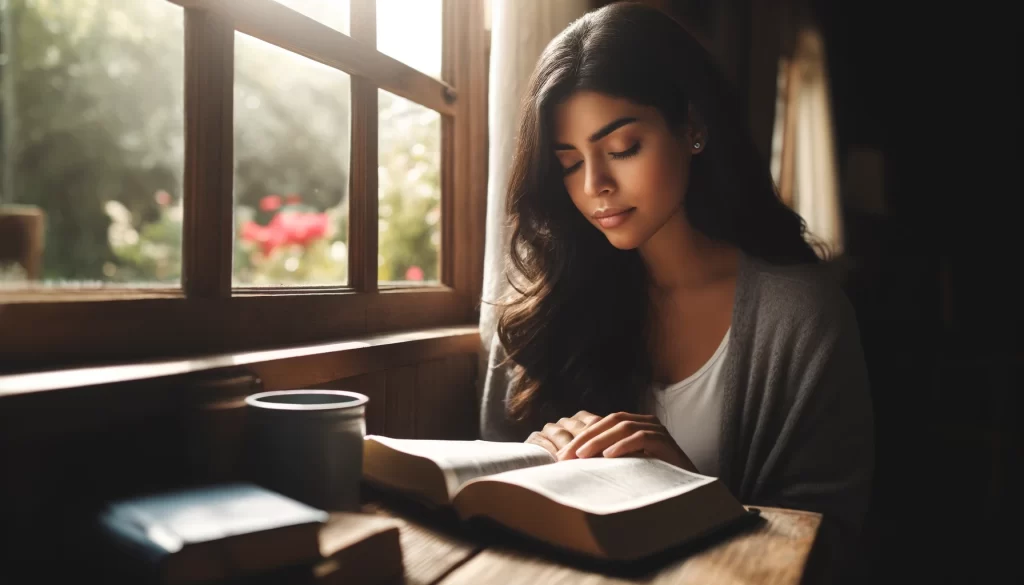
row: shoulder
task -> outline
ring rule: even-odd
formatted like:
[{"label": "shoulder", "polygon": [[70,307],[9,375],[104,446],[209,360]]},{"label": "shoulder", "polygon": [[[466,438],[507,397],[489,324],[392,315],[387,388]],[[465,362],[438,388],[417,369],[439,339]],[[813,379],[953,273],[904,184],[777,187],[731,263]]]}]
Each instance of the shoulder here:
[{"label": "shoulder", "polygon": [[744,274],[738,292],[746,321],[759,332],[772,331],[787,337],[805,335],[811,336],[836,334],[856,324],[852,305],[842,288],[833,268],[826,264],[775,265],[762,260],[747,257]]},{"label": "shoulder", "polygon": [[775,380],[783,392],[779,395],[795,401],[812,393],[827,397],[858,395],[858,401],[867,385],[866,369],[856,314],[831,266],[824,264],[780,266],[754,261],[746,277],[742,303],[737,303],[738,319],[736,323],[742,342],[736,349],[742,366],[765,376],[764,380]]}]

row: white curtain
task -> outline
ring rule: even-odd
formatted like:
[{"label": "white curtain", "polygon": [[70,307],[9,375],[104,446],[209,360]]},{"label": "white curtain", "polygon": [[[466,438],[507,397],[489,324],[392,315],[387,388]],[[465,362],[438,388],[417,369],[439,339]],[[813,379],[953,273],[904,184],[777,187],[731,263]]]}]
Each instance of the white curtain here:
[{"label": "white curtain", "polygon": [[772,172],[784,200],[806,220],[809,234],[826,245],[831,252],[838,256],[843,250],[842,216],[839,195],[837,164],[834,145],[835,139],[830,102],[828,73],[825,64],[824,41],[815,29],[803,29],[797,37],[796,49],[791,59],[785,59],[780,63],[779,92],[773,148]]},{"label": "white curtain", "polygon": [[521,101],[531,74],[541,53],[551,39],[588,10],[590,0],[491,0],[491,50],[489,71],[489,170],[484,269],[480,328],[482,344],[481,367],[480,394],[489,382],[493,349],[492,345],[496,324],[496,309],[488,303],[502,298],[507,290],[505,271],[509,234],[505,204],[506,190],[516,139]]},{"label": "white curtain", "polygon": [[809,30],[803,32],[796,62],[801,69],[802,77],[796,106],[797,130],[795,149],[794,200],[796,211],[807,221],[808,231],[825,242],[835,255],[841,254],[843,247],[842,223],[838,193],[838,183],[828,79],[826,70],[823,41],[817,31]]}]

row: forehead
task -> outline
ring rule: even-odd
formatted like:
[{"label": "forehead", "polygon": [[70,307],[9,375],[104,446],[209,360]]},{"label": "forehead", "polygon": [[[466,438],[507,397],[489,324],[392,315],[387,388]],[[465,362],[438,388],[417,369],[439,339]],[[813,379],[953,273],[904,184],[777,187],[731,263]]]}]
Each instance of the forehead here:
[{"label": "forehead", "polygon": [[556,140],[560,142],[568,142],[585,141],[587,137],[611,122],[623,117],[632,117],[641,122],[648,121],[651,117],[651,108],[641,106],[627,99],[589,91],[582,91],[574,93],[556,105],[552,112],[553,128]]}]

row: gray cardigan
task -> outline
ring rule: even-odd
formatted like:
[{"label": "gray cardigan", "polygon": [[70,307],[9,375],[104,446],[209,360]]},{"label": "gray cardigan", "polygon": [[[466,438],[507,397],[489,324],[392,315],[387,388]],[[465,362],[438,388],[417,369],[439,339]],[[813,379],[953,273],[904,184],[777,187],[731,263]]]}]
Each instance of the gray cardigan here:
[{"label": "gray cardigan", "polygon": [[[719,462],[721,479],[744,504],[811,510],[826,516],[820,536],[833,569],[838,569],[850,559],[868,503],[874,464],[874,438],[872,406],[858,328],[852,306],[825,265],[778,266],[741,254],[725,375]],[[509,386],[508,372],[496,366],[505,357],[496,338],[492,343],[482,397],[481,436],[486,440],[523,440],[546,421],[517,424],[506,417],[504,406]],[[547,413],[549,419],[574,413]]]}]

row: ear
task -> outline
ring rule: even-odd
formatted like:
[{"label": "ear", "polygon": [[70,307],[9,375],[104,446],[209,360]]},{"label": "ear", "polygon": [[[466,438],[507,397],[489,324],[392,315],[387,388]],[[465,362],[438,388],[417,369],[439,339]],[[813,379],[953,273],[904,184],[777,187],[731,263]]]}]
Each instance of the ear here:
[{"label": "ear", "polygon": [[706,146],[708,136],[707,129],[700,114],[691,102],[688,106],[688,115],[686,134],[689,146],[692,154],[698,154],[703,151]]}]

